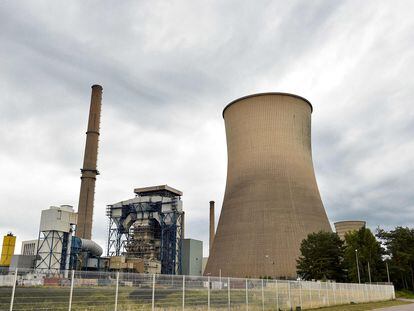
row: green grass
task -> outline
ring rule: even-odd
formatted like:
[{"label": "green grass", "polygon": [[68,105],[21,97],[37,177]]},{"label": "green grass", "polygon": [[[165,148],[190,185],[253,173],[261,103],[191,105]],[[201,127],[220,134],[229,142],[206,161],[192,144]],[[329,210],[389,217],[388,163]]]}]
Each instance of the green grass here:
[{"label": "green grass", "polygon": [[355,304],[330,307],[314,309],[312,310],[331,311],[358,311],[373,310],[379,308],[389,307],[399,305],[409,304],[409,302],[401,301],[397,300],[393,300],[391,301],[375,302],[371,303]]},{"label": "green grass", "polygon": [[[46,310],[50,311],[55,310],[67,310],[68,306],[70,292],[69,288],[51,287],[18,287],[15,294],[14,305],[14,310]],[[115,301],[115,288],[107,286],[103,287],[91,286],[80,287],[73,290],[72,311],[79,311],[92,310],[96,311],[113,310]],[[118,310],[132,311],[133,310],[151,310],[152,304],[152,288],[119,287],[118,296]],[[182,291],[179,289],[156,289],[155,294],[155,308],[165,310],[174,310],[181,309],[182,303]],[[206,290],[186,290],[185,294],[185,298],[187,309],[206,308],[208,299]],[[227,308],[227,291],[211,291],[211,308]],[[8,310],[10,305],[11,288],[0,288],[0,311]],[[244,290],[239,292],[233,292],[232,301],[234,307],[240,306],[244,306],[245,298]],[[260,297],[250,297],[256,301],[260,301]],[[253,300],[251,306],[254,307]]]},{"label": "green grass", "polygon": [[396,291],[396,296],[397,298],[414,299],[414,293],[412,291],[404,290],[399,290],[401,291]]}]

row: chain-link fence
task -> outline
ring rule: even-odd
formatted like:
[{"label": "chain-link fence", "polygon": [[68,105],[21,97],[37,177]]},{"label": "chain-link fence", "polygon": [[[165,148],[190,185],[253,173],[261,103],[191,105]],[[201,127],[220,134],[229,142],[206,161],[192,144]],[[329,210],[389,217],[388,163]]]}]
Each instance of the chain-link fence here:
[{"label": "chain-link fence", "polygon": [[253,310],[299,310],[344,304],[389,300],[395,299],[394,286],[381,284],[361,284],[255,279],[169,275],[157,275],[113,272],[69,271],[58,273],[47,273],[30,270],[14,270],[0,274],[0,310],[116,310]]}]

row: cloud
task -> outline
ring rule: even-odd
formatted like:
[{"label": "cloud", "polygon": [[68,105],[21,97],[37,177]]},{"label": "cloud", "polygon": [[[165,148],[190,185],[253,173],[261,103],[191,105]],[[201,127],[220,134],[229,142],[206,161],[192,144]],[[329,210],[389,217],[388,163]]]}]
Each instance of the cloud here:
[{"label": "cloud", "polygon": [[0,12],[1,25],[0,32],[0,169],[2,176],[0,183],[0,232],[14,231],[20,240],[36,238],[41,210],[56,204],[77,204],[90,93],[90,84],[99,83],[104,87],[100,148],[98,166],[101,173],[97,181],[95,209],[94,238],[105,246],[107,226],[105,205],[132,197],[134,187],[166,183],[183,191],[187,236],[204,240],[204,250],[208,250],[208,201],[215,200],[220,208],[225,187],[226,149],[222,110],[229,101],[246,94],[265,91],[293,92],[308,98],[313,104],[313,158],[321,192],[330,220],[363,219],[371,226],[411,225],[414,196],[412,190],[414,144],[412,138],[414,128],[413,91],[413,21],[410,15],[414,5],[408,0],[395,3],[368,1],[363,3],[324,1],[257,2],[221,1],[198,2],[186,1],[123,2],[115,4],[108,1],[74,1],[62,7],[48,0],[35,3],[2,2]]}]

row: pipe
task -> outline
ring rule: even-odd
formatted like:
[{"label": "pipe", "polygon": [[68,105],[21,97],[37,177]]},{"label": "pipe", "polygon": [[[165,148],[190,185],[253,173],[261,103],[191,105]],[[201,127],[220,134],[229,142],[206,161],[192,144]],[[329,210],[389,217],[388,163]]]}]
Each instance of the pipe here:
[{"label": "pipe", "polygon": [[78,220],[76,232],[76,236],[85,239],[91,239],[92,229],[94,198],[96,177],[99,173],[97,169],[97,159],[99,135],[99,131],[101,110],[102,92],[103,88],[99,85],[93,85],[92,88],[90,108],[86,142],[84,157],[83,167],[81,170],[81,184],[78,208]]},{"label": "pipe", "polygon": [[93,255],[97,257],[99,257],[102,255],[103,251],[103,249],[95,242],[91,240],[81,238],[81,250],[84,251],[90,252]]}]

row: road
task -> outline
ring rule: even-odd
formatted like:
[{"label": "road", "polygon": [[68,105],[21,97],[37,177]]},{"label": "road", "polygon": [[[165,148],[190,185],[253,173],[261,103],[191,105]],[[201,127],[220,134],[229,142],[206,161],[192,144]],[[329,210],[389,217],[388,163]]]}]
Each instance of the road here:
[{"label": "road", "polygon": [[404,299],[398,299],[401,300],[413,302],[411,304],[396,306],[384,308],[376,309],[372,311],[413,311],[414,309],[414,300]]}]

